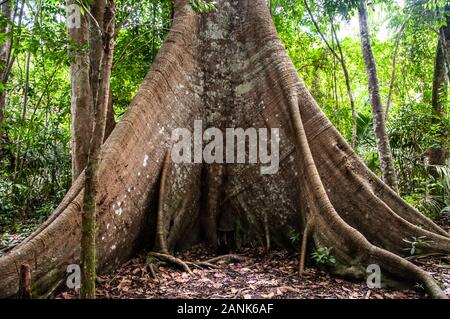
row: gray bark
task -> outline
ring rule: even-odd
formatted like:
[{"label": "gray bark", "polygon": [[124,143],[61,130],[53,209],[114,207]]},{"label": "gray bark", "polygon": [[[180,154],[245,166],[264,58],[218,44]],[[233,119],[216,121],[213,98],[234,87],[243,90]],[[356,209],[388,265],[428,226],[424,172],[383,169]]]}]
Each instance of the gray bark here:
[{"label": "gray bark", "polygon": [[[102,8],[106,5],[106,1],[95,1],[90,13],[81,14],[81,24],[79,28],[73,28],[69,29],[69,39],[73,42],[69,53],[72,59],[70,70],[71,75],[72,91],[71,111],[72,117],[72,180],[75,181],[87,165],[90,143],[92,137],[94,126],[94,106],[105,104],[104,100],[108,101],[106,109],[107,115],[106,114],[107,123],[104,128],[103,136],[105,140],[112,131],[115,125],[112,98],[109,86],[109,80],[112,66],[109,60],[112,59],[112,50],[110,56],[104,58],[104,49],[107,41],[104,35],[105,26],[103,21],[104,11]],[[105,87],[99,88],[107,82],[108,92],[104,93]],[[67,5],[77,3],[73,0],[68,0]]]},{"label": "gray bark", "polygon": [[385,116],[381,98],[379,81],[376,66],[376,64],[372,49],[368,23],[368,19],[367,4],[366,0],[361,0],[360,6],[358,7],[360,32],[362,52],[366,68],[368,79],[368,87],[373,117],[373,123],[380,163],[380,167],[383,181],[395,191],[398,192],[398,188],[397,179],[390,148],[388,135],[386,129]]}]

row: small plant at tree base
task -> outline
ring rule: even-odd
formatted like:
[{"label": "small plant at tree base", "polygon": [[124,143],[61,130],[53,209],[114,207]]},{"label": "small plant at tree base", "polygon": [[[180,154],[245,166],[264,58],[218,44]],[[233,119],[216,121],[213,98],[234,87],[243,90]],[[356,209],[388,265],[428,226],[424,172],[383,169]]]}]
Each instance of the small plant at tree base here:
[{"label": "small plant at tree base", "polygon": [[425,290],[423,284],[419,283],[415,283],[414,287],[419,290]]},{"label": "small plant at tree base", "polygon": [[190,2],[189,2],[192,9],[197,13],[207,13],[215,9],[215,3],[209,0],[190,0]]},{"label": "small plant at tree base", "polygon": [[290,228],[288,232],[289,238],[291,242],[294,246],[299,243],[300,239],[300,233],[296,230],[294,228]]},{"label": "small plant at tree base", "polygon": [[317,265],[324,265],[322,266],[328,265],[332,265],[336,263],[336,259],[335,258],[331,253],[333,247],[321,247],[316,250],[316,251],[312,253],[312,257],[315,261]]},{"label": "small plant at tree base", "polygon": [[409,239],[404,239],[402,240],[410,245],[410,247],[403,249],[408,251],[410,251],[409,252],[411,256],[422,253],[422,250],[418,247],[417,246],[421,244],[425,244],[431,242],[427,240],[426,241],[426,236],[422,236],[416,237],[417,236],[413,236]]}]

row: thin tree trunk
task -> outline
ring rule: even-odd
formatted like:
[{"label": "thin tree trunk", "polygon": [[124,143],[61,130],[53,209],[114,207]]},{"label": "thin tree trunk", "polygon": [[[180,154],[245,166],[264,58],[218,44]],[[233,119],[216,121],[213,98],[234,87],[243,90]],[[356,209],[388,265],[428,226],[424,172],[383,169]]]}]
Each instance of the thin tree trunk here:
[{"label": "thin tree trunk", "polygon": [[358,7],[360,32],[362,52],[366,68],[368,79],[368,87],[373,117],[374,132],[375,134],[380,163],[380,167],[382,174],[383,181],[395,191],[398,192],[398,188],[397,179],[392,157],[386,126],[383,106],[381,101],[380,88],[374,55],[372,50],[368,24],[368,19],[367,4],[366,0],[361,0],[360,6]]},{"label": "thin tree trunk", "polygon": [[343,71],[346,85],[347,92],[351,108],[352,118],[352,131],[351,144],[352,148],[356,148],[357,130],[357,116],[355,104],[350,82],[350,78],[347,67],[344,57],[342,48],[338,37],[334,27],[332,26],[333,32],[338,50],[340,58],[339,60]]},{"label": "thin tree trunk", "polygon": [[334,27],[335,26],[331,25],[334,38],[335,39],[339,54],[337,53],[329,43],[324,35],[321,31],[320,27],[315,19],[309,6],[307,0],[304,0],[305,7],[317,31],[328,48],[332,53],[336,57],[340,63],[343,71],[346,85],[347,92],[349,99],[352,115],[352,131],[351,144],[352,148],[356,147],[357,130],[356,121],[357,114],[352,90],[351,87],[350,78],[340,42]]},{"label": "thin tree trunk", "polygon": [[[78,21],[69,21],[68,28],[68,37],[71,42],[69,54],[71,61],[70,69],[71,83],[71,108],[72,122],[71,126],[72,150],[72,181],[74,182],[85,168],[88,159],[89,147],[93,129],[93,102],[89,71],[90,67],[88,43],[89,34],[88,19],[87,14],[80,14],[79,26],[75,23]],[[73,10],[79,10],[79,8],[74,6],[77,0],[68,0],[69,16],[78,14]]]},{"label": "thin tree trunk", "polygon": [[392,94],[396,76],[397,59],[399,47],[400,47],[400,43],[401,37],[406,26],[410,18],[409,16],[404,22],[401,27],[397,35],[396,41],[395,42],[395,46],[392,58],[392,70],[390,82],[389,86],[389,90],[386,102],[386,106],[385,115],[386,121],[387,123],[391,102],[392,98]]},{"label": "thin tree trunk", "polygon": [[[101,161],[100,149],[105,137],[107,113],[110,102],[109,98],[110,90],[110,80],[112,63],[115,11],[115,3],[111,0],[107,1],[95,1],[92,10],[92,16],[90,22],[91,83],[93,91],[94,119],[94,129],[90,144],[88,160],[85,173],[85,187],[83,203],[81,238],[81,276],[82,280],[81,293],[81,297],[91,299],[95,298],[96,259],[96,217],[97,205],[96,201],[98,186],[98,174],[100,159]],[[101,25],[101,29],[97,28]]]},{"label": "thin tree trunk", "polygon": [[[4,109],[6,105],[6,96],[5,87],[8,81],[16,56],[13,52],[14,41],[15,37],[14,30],[15,32],[14,22],[18,12],[18,19],[17,28],[19,28],[19,37],[20,35],[20,28],[22,24],[24,12],[25,1],[22,1],[19,9],[19,2],[16,2],[14,6],[14,10],[11,10],[11,1],[7,1],[2,4],[2,15],[4,19],[8,20],[12,23],[6,27],[1,31],[5,33],[10,33],[9,38],[3,44],[0,48],[0,63],[1,73],[0,71],[1,82],[4,87],[2,92],[0,92],[0,129],[3,122],[4,116]],[[17,45],[19,40],[18,40],[16,44]]]},{"label": "thin tree trunk", "polygon": [[[25,123],[26,119],[28,103],[29,80],[30,69],[31,57],[31,52],[28,52],[26,59],[25,66],[25,84],[23,92],[23,98],[21,114],[21,119],[22,123]],[[17,151],[16,149],[15,164],[14,175],[13,179],[16,180],[17,174],[19,169],[20,159],[20,154],[22,146],[23,137],[19,136],[16,141],[16,145]]]},{"label": "thin tree trunk", "polygon": [[[87,163],[90,143],[93,134],[94,116],[93,112],[94,104],[98,102],[97,99],[102,100],[98,103],[102,104],[104,98],[108,99],[107,116],[104,139],[106,139],[115,127],[114,112],[111,91],[107,95],[101,96],[99,89],[103,76],[103,49],[106,40],[103,37],[102,29],[105,28],[102,21],[104,12],[101,8],[107,2],[102,0],[94,2],[91,13],[82,14],[80,18],[80,27],[69,28],[69,38],[72,42],[70,54],[72,60],[71,67],[72,99],[71,103],[72,107],[72,123],[71,127],[72,131],[72,181],[74,182],[85,168]],[[69,0],[67,4],[72,5],[78,3],[74,0]],[[86,11],[90,8],[84,8]]]},{"label": "thin tree trunk", "polygon": [[[337,59],[335,55],[333,55],[333,68],[332,72],[333,84],[333,98],[335,101],[335,116],[336,126],[339,130],[340,125],[339,108],[338,86],[337,81]],[[331,34],[332,40],[332,45],[333,51],[335,48],[335,42],[333,34]]]},{"label": "thin tree trunk", "polygon": [[31,267],[27,264],[22,264],[20,267],[20,279],[18,297],[20,299],[32,299],[32,271]]},{"label": "thin tree trunk", "polygon": [[446,59],[446,52],[443,35],[443,28],[441,28],[437,46],[434,71],[432,93],[432,109],[434,117],[433,122],[439,127],[438,136],[438,144],[430,150],[429,163],[432,165],[444,165],[445,163],[448,144],[448,133],[446,129],[446,110],[448,103],[448,73]]}]

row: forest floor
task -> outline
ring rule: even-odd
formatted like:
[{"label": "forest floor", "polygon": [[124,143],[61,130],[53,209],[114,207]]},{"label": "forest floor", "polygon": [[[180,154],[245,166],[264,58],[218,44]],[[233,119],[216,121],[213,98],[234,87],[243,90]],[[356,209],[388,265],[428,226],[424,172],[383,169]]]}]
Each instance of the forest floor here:
[{"label": "forest floor", "polygon": [[[192,269],[194,276],[168,265],[161,265],[155,268],[156,278],[152,278],[146,257],[142,256],[132,259],[110,274],[98,277],[97,284],[97,298],[178,298],[195,299],[200,298],[233,299],[300,298],[304,299],[315,298],[340,299],[406,299],[427,298],[426,294],[418,287],[414,290],[369,289],[365,282],[353,282],[332,276],[314,267],[308,267],[306,273],[302,278],[298,278],[298,256],[285,251],[275,251],[266,253],[261,249],[245,249],[238,255],[244,257],[242,261],[218,264],[216,269]],[[417,261],[439,281],[450,297],[450,265],[442,260],[429,259]],[[211,256],[203,246],[197,246],[177,256],[186,261],[206,260]],[[70,299],[78,297],[73,290],[59,293],[56,298]]]},{"label": "forest floor", "polygon": [[[206,298],[229,299],[238,298],[242,299],[259,298],[299,298],[364,299],[403,299],[428,298],[420,286],[406,290],[376,289],[369,289],[364,281],[350,281],[330,275],[326,272],[311,265],[308,266],[305,275],[300,279],[298,275],[298,255],[287,251],[273,251],[266,253],[264,249],[248,248],[236,253],[241,259],[230,263],[221,262],[215,263],[216,268],[206,268],[200,269],[190,266],[194,274],[190,275],[171,264],[159,263],[153,268],[157,278],[153,278],[151,269],[147,261],[147,256],[143,254],[127,262],[109,274],[97,277],[97,298]],[[440,283],[446,293],[450,296],[450,260],[448,256],[416,256],[412,261],[425,269]],[[198,245],[176,256],[185,261],[203,261],[211,258],[212,254],[203,245]],[[23,239],[26,234],[8,234],[7,238],[3,235],[1,251],[9,244],[14,245]],[[73,290],[64,290],[57,293],[56,298],[70,299],[77,298],[77,293]],[[446,216],[437,222],[448,231],[450,228],[450,215]]]},{"label": "forest floor", "polygon": [[[256,298],[260,299],[271,298],[300,298],[304,299],[315,298],[340,299],[412,299],[428,297],[420,286],[405,290],[379,289],[369,289],[365,282],[350,281],[330,275],[324,271],[312,266],[307,267],[306,274],[300,279],[298,275],[298,255],[285,251],[272,251],[267,253],[262,249],[243,249],[238,255],[244,258],[240,261],[236,261],[232,263],[217,263],[215,269],[192,269],[194,275],[190,275],[165,263],[153,268],[157,278],[153,278],[145,254],[129,261],[110,274],[98,277],[97,288],[97,298],[187,298],[245,299]],[[412,261],[426,270],[440,283],[446,293],[450,296],[450,260],[448,256],[443,257],[435,256],[415,256]],[[203,246],[199,245],[176,256],[185,261],[203,261],[211,258],[211,253]],[[438,223],[445,229],[450,230],[450,215],[445,215]],[[56,298],[76,298],[77,294],[73,290],[59,293]]]}]

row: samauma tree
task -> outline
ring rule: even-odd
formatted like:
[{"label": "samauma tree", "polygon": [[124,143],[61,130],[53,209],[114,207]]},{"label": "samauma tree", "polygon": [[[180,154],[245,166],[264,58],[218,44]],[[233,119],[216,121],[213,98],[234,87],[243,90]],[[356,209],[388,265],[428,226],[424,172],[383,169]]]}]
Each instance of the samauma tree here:
[{"label": "samauma tree", "polygon": [[[144,245],[155,243],[157,216],[163,219],[163,239],[169,252],[188,247],[204,238],[213,246],[216,232],[231,227],[251,241],[271,242],[275,246],[289,246],[289,229],[297,228],[305,238],[302,250],[312,252],[312,247],[331,247],[336,262],[330,270],[338,274],[360,278],[365,277],[368,265],[379,264],[384,277],[422,284],[434,298],[447,297],[430,275],[404,258],[407,253],[405,239],[426,238],[416,245],[425,253],[450,253],[450,239],[447,233],[406,203],[365,166],[321,111],[298,76],[276,33],[265,0],[218,1],[216,11],[196,16],[186,0],[177,0],[175,4],[175,18],[169,36],[126,114],[102,147],[96,203],[98,208],[97,258],[99,271],[108,271],[128,258]],[[82,179],[78,179],[48,221],[16,248],[0,260],[0,296],[13,296],[17,291],[18,280],[15,265],[25,263],[36,265],[34,290],[35,296],[44,295],[63,279],[67,264],[79,263],[80,213],[84,190]],[[171,132],[177,128],[192,128],[195,120],[202,120],[207,127],[280,128],[280,171],[272,175],[261,175],[259,164],[175,164],[164,160],[172,145]],[[158,196],[161,171],[165,180],[164,196]],[[157,197],[163,198],[164,203],[158,203]]]}]

